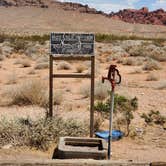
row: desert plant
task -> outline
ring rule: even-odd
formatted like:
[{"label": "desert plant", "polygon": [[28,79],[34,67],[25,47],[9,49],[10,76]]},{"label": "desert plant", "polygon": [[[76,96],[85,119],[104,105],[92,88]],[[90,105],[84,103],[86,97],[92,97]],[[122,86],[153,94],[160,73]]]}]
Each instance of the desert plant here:
[{"label": "desert plant", "polygon": [[151,73],[147,76],[146,81],[157,81],[158,79],[157,75],[156,75],[152,73]]},{"label": "desert plant", "polygon": [[38,63],[40,64],[36,64],[36,66],[34,68],[38,70],[45,69],[49,68],[49,64],[47,63]]},{"label": "desert plant", "polygon": [[[108,91],[110,88],[110,84],[107,82],[104,83],[104,84],[99,81],[96,81],[95,84],[95,99],[100,100],[104,100],[108,95]],[[86,98],[90,96],[90,85],[83,85],[81,88],[81,94]]]},{"label": "desert plant", "polygon": [[70,64],[70,63],[63,61],[59,63],[57,67],[58,70],[70,70],[72,68]]},{"label": "desert plant", "polygon": [[81,64],[80,64],[76,66],[76,71],[77,73],[81,73],[85,70],[85,66]]},{"label": "desert plant", "polygon": [[11,144],[14,146],[27,146],[37,148],[35,149],[47,150],[52,143],[56,143],[58,139],[58,137],[63,136],[86,136],[88,132],[88,126],[86,123],[82,123],[72,119],[64,120],[58,117],[54,117],[50,119],[41,119],[35,120],[35,121],[28,118],[24,119],[25,118],[10,120],[4,119],[0,120],[0,145],[1,147],[7,144]]},{"label": "desert plant", "polygon": [[143,67],[143,70],[151,71],[154,70],[160,70],[162,68],[160,63],[152,59],[149,59]]},{"label": "desert plant", "polygon": [[[114,113],[116,121],[114,122],[119,129],[121,124],[126,126],[126,136],[128,136],[130,132],[130,128],[131,120],[134,118],[133,113],[137,108],[138,106],[138,99],[136,97],[130,100],[123,96],[117,95],[116,93],[114,100]],[[95,106],[95,110],[98,112],[99,112],[106,118],[110,117],[108,116],[110,109],[110,103],[111,103],[110,99],[108,99],[104,102],[97,102]],[[120,114],[121,118],[118,118]]]},{"label": "desert plant", "polygon": [[[46,108],[48,108],[49,98],[48,88],[46,84],[41,80],[37,79],[33,80],[31,80],[25,81],[19,85],[17,85],[6,90],[6,95],[9,99],[10,98],[9,104],[12,105],[37,105]],[[62,93],[61,91],[56,90],[54,96],[54,104],[60,104],[62,101],[63,100]]]},{"label": "desert plant", "polygon": [[141,116],[141,118],[143,118],[147,124],[152,124],[152,123],[163,126],[166,122],[166,117],[161,115],[159,111],[156,111],[152,110],[147,114],[143,113]]},{"label": "desert plant", "polygon": [[130,74],[138,74],[142,73],[142,69],[138,68],[134,69],[131,73],[130,71]]},{"label": "desert plant", "polygon": [[17,38],[14,40],[13,41],[11,44],[12,47],[14,48],[15,52],[24,51],[26,50],[27,46],[27,41],[26,41],[22,39],[17,39]]},{"label": "desert plant", "polygon": [[36,62],[39,63],[45,63],[49,61],[49,58],[47,57],[42,57],[38,58]]},{"label": "desert plant", "polygon": [[131,57],[128,58],[126,59],[127,58],[123,59],[122,64],[124,65],[135,66],[137,62],[137,60]]}]

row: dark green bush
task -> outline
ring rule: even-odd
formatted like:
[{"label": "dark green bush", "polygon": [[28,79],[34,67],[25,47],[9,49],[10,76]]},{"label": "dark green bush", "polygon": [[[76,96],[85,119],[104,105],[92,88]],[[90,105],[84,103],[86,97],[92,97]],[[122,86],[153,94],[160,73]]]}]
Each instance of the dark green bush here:
[{"label": "dark green bush", "polygon": [[[136,97],[132,99],[128,99],[124,96],[123,96],[116,94],[115,93],[114,102],[114,113],[115,119],[121,114],[121,118],[123,119],[119,119],[117,118],[117,122],[124,123],[120,125],[126,125],[126,131],[127,129],[126,136],[128,136],[129,135],[130,129],[131,120],[134,118],[133,113],[138,107],[138,99]],[[111,103],[110,99],[108,99],[104,102],[97,102],[95,105],[95,109],[96,111],[101,113],[103,117],[108,118],[109,118],[110,107],[110,103]],[[110,93],[109,93],[110,95],[112,94]]]},{"label": "dark green bush", "polygon": [[136,36],[132,35],[132,36],[127,35],[129,36],[125,35],[127,36],[123,35],[119,35],[107,34],[101,34],[99,33],[95,35],[95,38],[97,42],[109,42],[107,43],[117,40],[140,40],[153,41],[154,44],[158,46],[159,44],[159,46],[163,45],[163,44],[166,40],[166,39],[162,38],[148,38]]},{"label": "dark green bush", "polygon": [[163,126],[166,122],[166,117],[161,115],[159,111],[156,111],[152,110],[147,114],[143,113],[141,116],[141,118],[143,118],[147,124],[154,124],[152,123]]}]

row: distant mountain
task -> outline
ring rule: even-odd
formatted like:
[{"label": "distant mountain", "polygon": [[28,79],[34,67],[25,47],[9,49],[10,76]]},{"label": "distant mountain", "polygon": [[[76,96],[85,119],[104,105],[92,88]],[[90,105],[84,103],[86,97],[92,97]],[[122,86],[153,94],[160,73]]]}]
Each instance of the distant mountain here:
[{"label": "distant mountain", "polygon": [[44,7],[42,8],[47,7],[49,6],[45,5],[45,3],[41,0],[0,0],[0,6],[9,7],[14,6],[18,7],[23,6],[31,6]]},{"label": "distant mountain", "polygon": [[[101,11],[91,8],[87,5],[83,5],[78,3],[65,2],[61,2],[53,0],[0,0],[0,33],[17,34],[48,34],[52,31],[59,32],[84,32],[105,33],[109,33],[117,35],[133,35],[147,37],[166,37],[166,26],[159,26],[161,25],[165,25],[165,11],[161,10],[158,10],[154,12],[149,12],[147,8],[144,8],[140,10],[125,10],[115,13],[107,14]],[[147,24],[151,24],[151,23],[159,25],[144,25]],[[151,22],[154,17],[156,21]],[[146,23],[144,24],[136,24],[138,23]],[[132,23],[126,23],[130,21]]]},{"label": "distant mountain", "polygon": [[119,12],[115,13],[110,13],[109,16],[110,17],[114,19],[116,19],[131,23],[149,24],[158,25],[166,25],[166,11],[162,10],[164,9],[159,9],[155,11],[151,11],[151,12],[147,9],[149,8],[143,7],[142,9],[138,10],[132,9],[128,9],[120,10]]},{"label": "distant mountain", "polygon": [[83,5],[78,3],[66,2],[61,2],[54,0],[0,0],[0,6],[7,7],[15,6],[15,7],[32,6],[37,7],[46,8],[54,6],[58,7],[56,6],[58,6],[67,11],[78,11],[82,13],[100,14],[104,14],[104,12],[99,11],[95,10],[97,9],[91,8],[87,5]]}]

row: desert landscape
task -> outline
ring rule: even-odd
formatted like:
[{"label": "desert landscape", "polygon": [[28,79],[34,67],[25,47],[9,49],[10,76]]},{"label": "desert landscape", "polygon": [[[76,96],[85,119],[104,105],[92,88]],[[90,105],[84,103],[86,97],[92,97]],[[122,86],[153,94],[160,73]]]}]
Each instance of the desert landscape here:
[{"label": "desert landscape", "polygon": [[[116,19],[110,18],[103,13],[87,7],[76,4],[55,2],[51,1],[36,1],[33,3],[21,1],[3,0],[0,4],[0,97],[0,159],[51,159],[53,151],[57,144],[59,137],[68,135],[73,136],[89,136],[90,79],[54,79],[54,120],[46,119],[48,112],[49,62],[50,50],[50,45],[49,36],[50,32],[93,32],[96,34],[95,53],[95,131],[103,130],[107,130],[109,123],[108,119],[110,91],[111,87],[109,82],[102,83],[102,77],[107,75],[109,66],[112,64],[116,65],[122,77],[122,81],[120,85],[116,86],[116,95],[115,102],[116,106],[114,118],[114,128],[123,131],[125,136],[121,139],[113,142],[112,156],[112,160],[142,162],[165,161],[166,147],[166,38],[166,26],[162,25],[131,24]],[[79,61],[54,61],[54,73],[90,73],[90,63],[87,61],[83,62]]]}]

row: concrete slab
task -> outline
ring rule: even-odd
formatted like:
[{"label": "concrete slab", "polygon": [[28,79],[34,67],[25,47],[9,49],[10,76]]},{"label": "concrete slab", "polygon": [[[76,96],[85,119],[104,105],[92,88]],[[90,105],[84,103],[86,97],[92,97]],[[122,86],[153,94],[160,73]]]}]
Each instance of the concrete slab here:
[{"label": "concrete slab", "polygon": [[95,159],[97,160],[106,159],[107,155],[107,148],[105,140],[98,138],[90,138],[72,137],[61,137],[59,141],[58,147],[55,151],[53,157],[53,159]]}]

